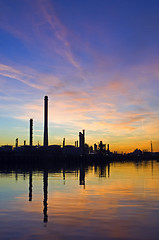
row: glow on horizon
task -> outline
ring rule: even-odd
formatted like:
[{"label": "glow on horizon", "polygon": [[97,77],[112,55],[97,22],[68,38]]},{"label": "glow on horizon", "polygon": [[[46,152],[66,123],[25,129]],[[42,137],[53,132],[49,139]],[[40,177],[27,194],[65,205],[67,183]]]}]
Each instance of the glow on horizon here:
[{"label": "glow on horizon", "polygon": [[0,145],[7,144],[14,144],[15,138],[19,136],[20,144],[29,139],[28,135],[29,131],[28,126],[30,117],[34,119],[34,144],[42,143],[43,133],[43,99],[44,95],[49,95],[49,144],[62,144],[62,138],[66,137],[66,144],[73,144],[78,138],[78,132],[85,128],[87,143],[91,145],[101,140],[105,143],[109,143],[112,151],[132,151],[136,148],[150,149],[150,143],[152,139],[154,151],[159,151],[159,72],[158,68],[159,60],[158,54],[159,50],[158,42],[159,38],[157,23],[159,19],[158,13],[159,5],[157,1],[146,1],[143,7],[142,1],[103,1],[99,2],[87,0],[82,4],[78,1],[67,0],[67,1],[40,0],[33,3],[26,1],[12,3],[8,0],[2,0],[2,13],[0,19],[1,48],[0,75],[0,109],[1,113],[0,124]]}]

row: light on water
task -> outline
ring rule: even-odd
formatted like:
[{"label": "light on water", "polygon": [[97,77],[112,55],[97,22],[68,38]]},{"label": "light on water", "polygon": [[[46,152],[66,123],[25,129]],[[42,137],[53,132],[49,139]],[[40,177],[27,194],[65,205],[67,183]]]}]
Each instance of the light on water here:
[{"label": "light on water", "polygon": [[73,169],[66,168],[64,169],[53,169],[48,168],[42,169],[2,169],[0,175],[0,207],[1,211],[0,216],[0,233],[1,239],[99,239],[158,239],[159,233],[158,222],[159,224],[159,164],[156,160],[147,162],[133,163],[111,163],[107,165],[91,166],[80,166]]}]

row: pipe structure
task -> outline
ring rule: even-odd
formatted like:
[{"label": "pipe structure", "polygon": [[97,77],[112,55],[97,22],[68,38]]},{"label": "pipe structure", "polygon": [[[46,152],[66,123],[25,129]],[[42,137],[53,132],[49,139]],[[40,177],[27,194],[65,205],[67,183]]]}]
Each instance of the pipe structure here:
[{"label": "pipe structure", "polygon": [[30,119],[30,146],[34,145],[33,144],[33,119]]},{"label": "pipe structure", "polygon": [[45,96],[44,99],[44,146],[48,146],[48,96]]}]

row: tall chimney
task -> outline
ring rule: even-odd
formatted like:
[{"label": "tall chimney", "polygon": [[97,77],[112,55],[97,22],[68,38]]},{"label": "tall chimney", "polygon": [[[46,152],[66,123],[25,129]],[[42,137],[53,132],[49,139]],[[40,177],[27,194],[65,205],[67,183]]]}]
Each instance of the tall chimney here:
[{"label": "tall chimney", "polygon": [[79,147],[82,148],[82,136],[83,136],[81,132],[79,132]]},{"label": "tall chimney", "polygon": [[48,96],[45,96],[44,101],[44,146],[48,146]]},{"label": "tall chimney", "polygon": [[85,145],[85,130],[83,130],[83,137],[82,135],[83,139],[83,148]]},{"label": "tall chimney", "polygon": [[18,138],[16,138],[16,149],[18,146]]},{"label": "tall chimney", "polygon": [[30,119],[30,146],[34,145],[33,144],[33,119]]},{"label": "tall chimney", "polygon": [[65,146],[65,138],[63,138],[63,149]]}]

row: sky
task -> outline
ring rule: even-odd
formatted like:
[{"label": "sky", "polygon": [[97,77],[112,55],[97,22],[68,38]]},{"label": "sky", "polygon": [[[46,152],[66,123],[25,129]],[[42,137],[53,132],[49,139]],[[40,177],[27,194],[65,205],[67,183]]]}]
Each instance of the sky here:
[{"label": "sky", "polygon": [[153,142],[154,151],[159,151],[159,17],[159,0],[49,0],[0,0],[0,145],[9,144],[14,145],[17,137],[21,145],[25,139],[29,144],[29,119],[34,118],[34,144],[43,143],[43,103],[45,94],[49,96],[49,144],[62,144],[62,138],[66,137],[66,144],[73,144],[78,138],[79,131],[86,130],[86,141],[90,146],[101,141],[110,145],[110,151],[129,152],[137,148],[150,150],[150,141]]}]

